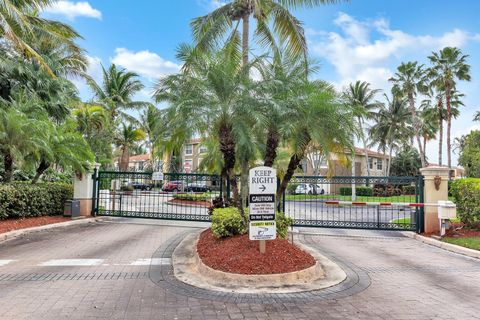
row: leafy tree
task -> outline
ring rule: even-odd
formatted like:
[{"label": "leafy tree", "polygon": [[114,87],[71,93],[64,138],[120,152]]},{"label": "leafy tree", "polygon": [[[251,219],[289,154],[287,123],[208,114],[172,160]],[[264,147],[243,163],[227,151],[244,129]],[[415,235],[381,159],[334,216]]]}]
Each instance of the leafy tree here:
[{"label": "leafy tree", "polygon": [[116,144],[121,148],[121,154],[119,163],[119,167],[120,171],[127,171],[129,162],[130,154],[130,149],[134,147],[137,143],[145,139],[146,135],[143,130],[134,128],[132,124],[122,124],[120,129],[116,136],[115,140]]},{"label": "leafy tree", "polygon": [[422,166],[426,166],[426,160],[421,141],[421,125],[415,104],[415,99],[418,94],[426,92],[428,88],[426,84],[425,71],[422,65],[418,65],[418,62],[406,62],[408,63],[403,63],[398,67],[394,77],[389,79],[393,84],[392,92],[396,95],[406,97],[409,104],[409,108],[411,113],[413,127],[419,150]]},{"label": "leafy tree", "polygon": [[367,138],[364,126],[366,121],[373,119],[375,116],[375,110],[380,107],[380,103],[374,100],[376,95],[381,91],[378,89],[370,89],[370,84],[367,82],[358,81],[350,84],[343,94],[343,98],[347,104],[355,110],[356,118],[359,128],[359,136],[362,141],[364,148],[364,153],[366,160],[367,175],[370,176],[369,158],[367,144]]},{"label": "leafy tree", "polygon": [[471,177],[480,178],[480,130],[475,130],[470,132],[470,133],[459,138],[457,138],[457,144],[459,152],[459,158],[458,162],[465,168],[465,173],[467,177]]},{"label": "leafy tree", "polygon": [[418,150],[407,144],[396,154],[392,161],[391,168],[391,175],[396,176],[414,176],[419,175],[419,170],[422,166],[420,156]]},{"label": "leafy tree", "polygon": [[474,121],[480,121],[480,111],[477,111],[474,117]]},{"label": "leafy tree", "polygon": [[466,62],[468,55],[463,55],[460,49],[453,47],[446,47],[438,52],[433,52],[429,59],[432,65],[429,70],[428,75],[432,80],[432,83],[440,90],[444,91],[447,114],[447,147],[448,167],[451,168],[451,151],[452,147],[451,140],[451,123],[453,115],[452,108],[452,96],[458,80],[470,81],[471,77],[470,72],[470,66]]}]

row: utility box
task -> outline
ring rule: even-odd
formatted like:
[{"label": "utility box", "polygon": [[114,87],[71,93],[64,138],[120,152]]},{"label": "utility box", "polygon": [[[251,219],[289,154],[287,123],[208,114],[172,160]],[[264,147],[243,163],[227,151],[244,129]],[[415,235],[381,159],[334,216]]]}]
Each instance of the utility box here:
[{"label": "utility box", "polygon": [[67,200],[65,203],[63,216],[66,217],[72,217],[70,218],[79,217],[80,215],[80,201],[78,200]]},{"label": "utility box", "polygon": [[450,201],[439,201],[438,204],[439,204],[438,211],[438,218],[442,220],[447,220],[454,219],[457,217],[456,210],[456,204]]}]

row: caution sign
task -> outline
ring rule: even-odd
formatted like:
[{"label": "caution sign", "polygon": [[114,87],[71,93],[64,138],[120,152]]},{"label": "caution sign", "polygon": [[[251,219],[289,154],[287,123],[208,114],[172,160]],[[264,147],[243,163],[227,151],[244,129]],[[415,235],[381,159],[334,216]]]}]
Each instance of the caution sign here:
[{"label": "caution sign", "polygon": [[249,197],[249,212],[250,226],[249,230],[250,240],[272,240],[276,238],[276,230],[275,215],[276,211],[275,202],[275,197],[277,186],[276,170],[269,167],[257,167],[251,169],[249,173],[249,188],[250,192]]}]

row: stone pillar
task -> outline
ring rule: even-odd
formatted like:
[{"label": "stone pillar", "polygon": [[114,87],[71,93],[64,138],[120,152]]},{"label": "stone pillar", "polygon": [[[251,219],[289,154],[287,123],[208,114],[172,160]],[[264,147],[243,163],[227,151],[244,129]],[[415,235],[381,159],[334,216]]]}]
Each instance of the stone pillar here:
[{"label": "stone pillar", "polygon": [[[448,189],[449,173],[450,169],[446,167],[432,166],[420,169],[421,174],[423,175],[425,184],[424,189],[424,203],[437,203],[441,200],[448,201]],[[425,214],[424,221],[425,233],[439,233],[440,229],[440,226],[438,218],[438,207],[428,206],[423,209]]]},{"label": "stone pillar", "polygon": [[92,175],[95,168],[99,169],[100,165],[96,163],[92,165],[92,169],[86,172],[79,176],[75,175],[74,180],[74,195],[73,200],[80,200],[80,216],[91,216],[92,208],[93,184],[93,180]]}]

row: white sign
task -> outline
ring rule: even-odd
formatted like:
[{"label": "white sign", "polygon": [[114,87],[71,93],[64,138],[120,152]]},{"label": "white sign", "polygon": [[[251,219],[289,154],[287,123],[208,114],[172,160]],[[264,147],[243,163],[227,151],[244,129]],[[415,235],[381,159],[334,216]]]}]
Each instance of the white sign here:
[{"label": "white sign", "polygon": [[249,236],[250,240],[274,240],[276,237],[276,225],[275,221],[276,205],[275,199],[277,183],[276,170],[270,167],[262,167],[252,168],[249,173],[249,188],[250,192],[249,197],[249,217],[250,221],[249,230]]},{"label": "white sign", "polygon": [[155,181],[162,181],[164,180],[164,176],[162,172],[153,172],[152,176],[152,180]]},{"label": "white sign", "polygon": [[251,221],[249,227],[249,239],[252,240],[274,240],[276,237],[276,222],[274,221]]}]

